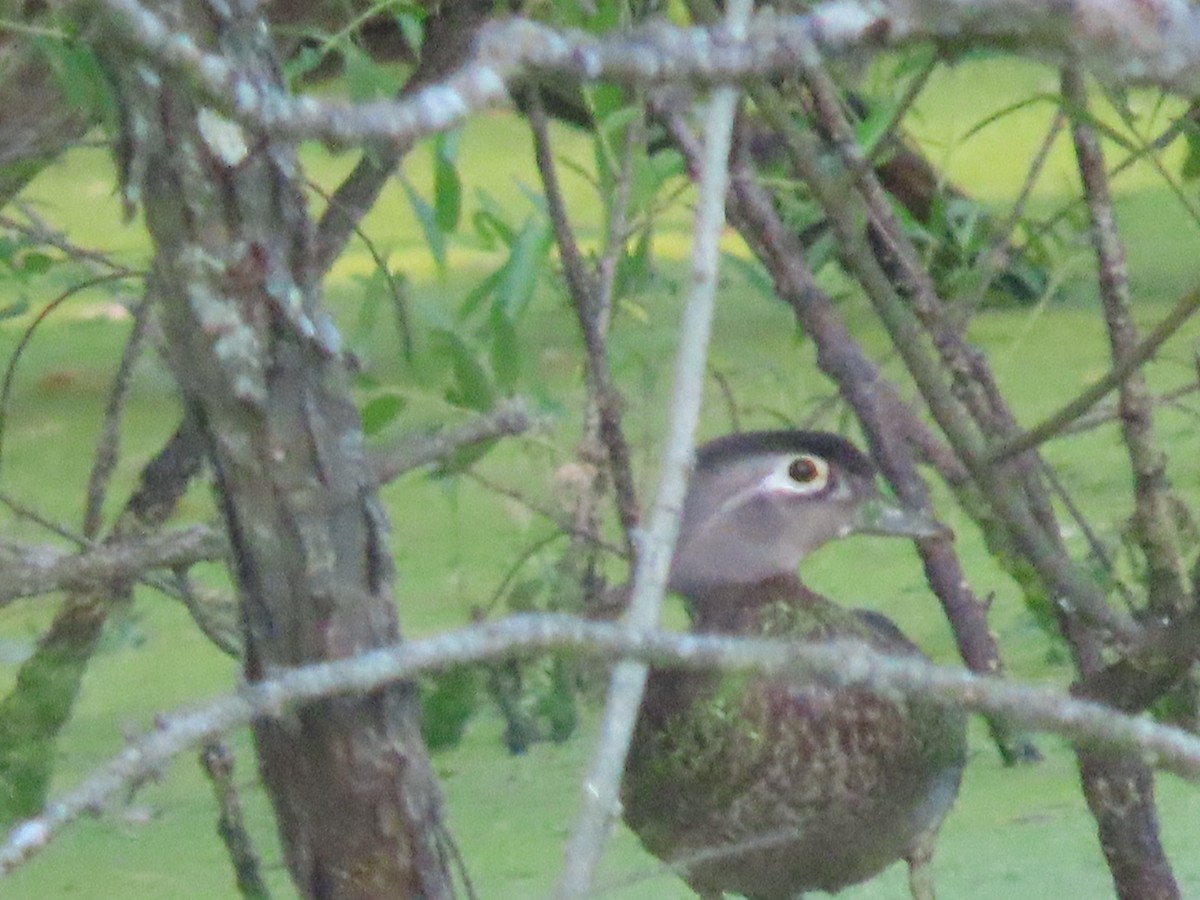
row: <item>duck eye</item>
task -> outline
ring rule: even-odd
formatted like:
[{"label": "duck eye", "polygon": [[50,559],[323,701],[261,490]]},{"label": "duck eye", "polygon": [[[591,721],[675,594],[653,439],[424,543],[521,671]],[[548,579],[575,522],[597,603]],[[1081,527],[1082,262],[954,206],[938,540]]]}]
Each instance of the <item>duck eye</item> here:
[{"label": "duck eye", "polygon": [[796,484],[804,486],[811,486],[822,479],[827,470],[816,458],[806,455],[797,457],[790,462],[787,468],[788,475]]}]

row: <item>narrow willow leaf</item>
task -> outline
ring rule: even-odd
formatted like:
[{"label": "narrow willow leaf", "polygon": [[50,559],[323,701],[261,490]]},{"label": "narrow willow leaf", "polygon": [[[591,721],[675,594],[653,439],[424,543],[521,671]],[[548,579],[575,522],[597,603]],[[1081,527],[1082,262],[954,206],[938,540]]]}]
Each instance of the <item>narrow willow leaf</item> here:
[{"label": "narrow willow leaf", "polygon": [[424,237],[440,273],[444,274],[446,269],[446,244],[445,235],[438,225],[436,214],[430,204],[422,198],[406,179],[400,178],[401,182],[408,197],[409,201],[421,227]]},{"label": "narrow willow leaf", "polygon": [[502,309],[506,317],[514,321],[520,318],[531,297],[548,255],[553,239],[549,223],[544,219],[529,217],[513,245],[508,262],[505,267],[505,275],[497,289],[496,302]]},{"label": "narrow willow leaf", "polygon": [[362,413],[362,422],[364,435],[370,436],[378,433],[394,421],[403,411],[407,405],[405,398],[395,394],[384,394],[370,400],[364,407]]},{"label": "narrow willow leaf", "polygon": [[497,384],[503,393],[512,393],[520,376],[521,368],[521,355],[519,338],[514,323],[495,305],[489,318],[489,328],[491,361]]},{"label": "narrow willow leaf", "polygon": [[454,405],[481,411],[489,411],[496,403],[496,393],[491,378],[474,351],[459,335],[447,329],[435,329],[431,336],[435,350],[450,359],[455,382],[446,392],[446,399]]},{"label": "narrow willow leaf", "polygon": [[442,233],[453,233],[457,228],[460,220],[462,203],[461,184],[456,165],[460,131],[439,134],[434,143],[434,204],[437,224]]}]

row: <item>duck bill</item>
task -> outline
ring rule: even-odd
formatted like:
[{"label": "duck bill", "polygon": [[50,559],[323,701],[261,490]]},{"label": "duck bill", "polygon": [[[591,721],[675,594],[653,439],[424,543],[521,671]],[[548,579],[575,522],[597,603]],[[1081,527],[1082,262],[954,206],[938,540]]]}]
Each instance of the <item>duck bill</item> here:
[{"label": "duck bill", "polygon": [[953,535],[950,530],[923,511],[910,507],[902,506],[880,497],[869,501],[860,508],[856,530],[861,533],[888,536],[900,536],[917,538],[932,537],[947,537]]}]

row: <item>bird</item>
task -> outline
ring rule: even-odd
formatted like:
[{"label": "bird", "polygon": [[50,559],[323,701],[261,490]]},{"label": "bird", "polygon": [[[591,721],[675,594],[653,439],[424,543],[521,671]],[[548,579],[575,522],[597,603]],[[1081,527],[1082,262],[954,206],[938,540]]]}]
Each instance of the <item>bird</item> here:
[{"label": "bird", "polygon": [[[957,794],[967,753],[965,712],[924,700],[773,676],[651,669],[627,757],[621,795],[624,820],[649,852],[675,869],[704,900],[739,894],[751,900],[794,900],[809,891],[833,892],[871,878],[896,861],[907,860],[913,900],[933,900],[931,860],[938,831]],[[796,570],[803,558],[827,542],[856,533],[920,537],[949,533],[929,515],[886,499],[877,487],[874,464],[849,440],[828,432],[785,430],[739,433],[718,438],[697,449],[667,586],[686,602],[693,632],[817,641],[854,638],[888,654],[923,657],[920,650],[882,613],[845,608],[803,586]]]}]

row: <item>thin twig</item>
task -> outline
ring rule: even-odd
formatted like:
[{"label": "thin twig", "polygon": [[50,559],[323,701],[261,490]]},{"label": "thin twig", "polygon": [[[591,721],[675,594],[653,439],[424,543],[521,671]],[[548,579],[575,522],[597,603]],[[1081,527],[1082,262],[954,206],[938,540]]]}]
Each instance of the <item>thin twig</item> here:
[{"label": "thin twig", "polygon": [[1101,566],[1125,601],[1128,609],[1133,610],[1134,595],[1121,579],[1115,577],[1113,562],[1104,545],[1086,517],[1052,466],[1042,460],[1043,475],[1051,489],[1079,528],[1088,544],[1091,555]]},{"label": "thin twig", "polygon": [[[929,59],[915,75],[911,78],[902,95],[892,108],[887,122],[873,146],[864,148],[870,161],[875,163],[889,146],[894,147],[898,144],[903,145],[903,136],[895,137],[895,133],[923,91],[940,61],[936,55],[932,55]],[[895,138],[894,142],[889,142],[891,138]]]},{"label": "thin twig", "polygon": [[217,830],[232,864],[239,894],[247,900],[269,900],[270,893],[262,876],[259,856],[245,826],[241,802],[234,780],[234,756],[225,744],[214,740],[204,746],[200,755],[201,766],[211,782],[219,810]]},{"label": "thin twig", "polygon": [[21,222],[8,216],[0,215],[0,226],[15,231],[37,244],[54,247],[74,262],[103,270],[111,274],[122,274],[137,278],[145,274],[119,263],[108,254],[102,251],[79,246],[70,240],[67,236],[44,221],[29,204],[15,203],[17,207],[29,221]]},{"label": "thin twig", "polygon": [[977,289],[963,302],[968,313],[980,307],[989,289],[1007,261],[1012,248],[1011,237],[1017,225],[1021,220],[1037,182],[1049,158],[1053,146],[1067,120],[1060,110],[1054,116],[1043,140],[1031,162],[1020,190],[1006,217],[997,229],[993,237],[994,242],[982,264],[976,263],[982,272]]},{"label": "thin twig", "polygon": [[[602,411],[612,392],[602,393],[603,385],[588,377],[588,400],[579,452],[582,463],[591,465],[596,473],[577,500],[574,519],[582,529],[597,534],[600,529],[600,503],[611,479],[618,512],[631,560],[636,561],[636,543],[633,538],[633,527],[641,518],[629,453],[624,437],[614,443],[611,427]],[[630,234],[629,211],[637,160],[643,159],[646,151],[644,105],[636,97],[636,116],[626,127],[616,176],[607,202],[608,222],[601,255],[595,266],[594,299],[588,308],[590,324],[583,326],[584,331],[593,330],[596,335],[584,345],[599,344],[604,353],[594,363],[589,356],[589,367],[597,363],[608,369],[607,341],[611,326],[618,274]],[[581,579],[585,605],[593,606],[599,603],[604,581],[596,574],[596,555],[593,549],[585,558]],[[544,123],[539,144],[549,149]],[[605,454],[610,462],[607,467],[594,465]],[[607,144],[599,134],[596,139],[607,149]]]},{"label": "thin twig", "polygon": [[569,520],[553,511],[535,502],[519,491],[495,481],[481,474],[475,468],[463,473],[466,477],[488,490],[512,500],[531,512],[555,524],[563,532],[590,541],[597,547],[619,558],[629,560],[627,551],[624,547],[607,541],[600,537],[578,528]]},{"label": "thin twig", "polygon": [[1072,400],[1050,415],[1036,426],[1020,433],[1009,440],[995,445],[982,457],[981,464],[990,466],[996,465],[1034,448],[1068,430],[1089,410],[1108,394],[1119,387],[1130,375],[1151,358],[1166,341],[1173,336],[1200,307],[1200,286],[1187,293],[1145,338],[1136,347],[1122,355],[1111,370]]},{"label": "thin twig", "polygon": [[217,648],[231,658],[240,662],[243,657],[244,646],[238,599],[230,593],[195,588],[189,575],[187,566],[177,566],[174,571],[174,580],[179,597],[194,622],[204,636]]},{"label": "thin twig", "polygon": [[[413,352],[413,339],[411,323],[403,287],[397,280],[389,265],[387,259],[367,233],[360,227],[361,215],[356,216],[347,211],[344,215],[344,222],[349,225],[348,231],[353,234],[361,241],[371,257],[378,271],[382,273],[389,297],[396,312],[402,351],[405,359],[411,359]],[[306,182],[307,186],[326,201],[327,211],[336,203],[342,202],[334,195],[329,194],[323,187],[310,179]],[[315,263],[325,272],[332,265],[336,257],[325,259],[320,256],[320,249]],[[339,254],[345,245],[338,245],[337,249]],[[325,247],[325,252],[333,253],[331,247]],[[332,245],[333,238],[329,238]]]},{"label": "thin twig", "polygon": [[[1108,405],[1078,418],[1063,430],[1062,434],[1076,434],[1095,429],[1116,421],[1119,416],[1119,409],[1114,405]],[[1156,406],[1169,406],[1191,416],[1196,416],[1198,412],[1180,401],[1185,398],[1200,391],[1200,381],[1192,381],[1155,396],[1153,401]]]},{"label": "thin twig", "polygon": [[[1109,103],[1129,132],[1137,137],[1139,146],[1148,148],[1139,158],[1145,159],[1161,181],[1167,188],[1193,224],[1200,224],[1200,207],[1192,200],[1192,193],[1175,173],[1176,164],[1168,166],[1164,161],[1160,152],[1153,152],[1154,144],[1147,141],[1138,131],[1135,120],[1135,116],[1119,96],[1114,96],[1114,92],[1107,91]],[[1103,132],[1107,126],[1102,120],[1090,114],[1085,107],[1071,110],[1077,116],[1081,114],[1088,117],[1088,124],[1093,128]],[[1078,67],[1078,60],[1071,60],[1066,68]],[[1103,167],[1103,157],[1099,161]],[[1087,199],[1087,191],[1085,190],[1085,202]]]},{"label": "thin twig", "polygon": [[4,491],[0,491],[0,504],[7,508],[17,518],[26,520],[49,532],[74,544],[81,549],[89,549],[98,546],[97,542],[90,541],[70,528],[43,515],[36,510]]},{"label": "thin twig", "polygon": [[[996,388],[993,374],[980,354],[967,345],[961,334],[948,327],[945,307],[872,169],[868,166],[837,103],[835,91],[815,46],[809,44],[800,64],[822,120],[869,211],[872,222],[897,262],[909,294],[903,299],[860,237],[857,221],[837,187],[806,152],[793,152],[793,161],[813,187],[842,241],[844,258],[852,266],[939,426],[987,500],[1000,524],[989,520],[993,536],[1029,560],[1044,585],[1065,601],[1058,608],[1068,630],[1075,628],[1075,618],[1132,641],[1141,630],[1131,618],[1110,607],[1097,585],[1073,564],[1062,545],[1051,502],[1032,458],[1016,458],[1005,471],[985,463],[987,437],[1004,440],[1017,431],[1015,419]],[[803,151],[810,142],[798,135],[795,150]]]},{"label": "thin twig", "polygon": [[738,402],[729,379],[726,374],[714,366],[710,366],[709,373],[716,385],[726,408],[730,423],[730,430],[737,433],[742,431]]},{"label": "thin twig", "polygon": [[25,351],[37,330],[58,307],[83,291],[99,285],[123,280],[134,276],[129,270],[122,270],[85,279],[72,285],[50,301],[37,315],[25,330],[9,358],[0,387],[0,462],[3,458],[3,447],[11,396],[17,368]]},{"label": "thin twig", "polygon": [[115,375],[105,410],[102,429],[88,483],[83,524],[83,535],[90,540],[97,539],[102,524],[103,508],[109,482],[117,464],[121,417],[129,391],[133,369],[141,354],[150,315],[150,303],[144,299],[135,309],[132,328]]},{"label": "thin twig", "polygon": [[[702,400],[719,265],[719,238],[723,226],[732,128],[739,94],[735,89],[722,87],[712,92],[705,116],[705,143],[692,257],[692,289],[682,319],[659,486],[644,544],[640,547],[626,623],[632,633],[657,627],[689,473]],[[555,893],[558,898],[586,897],[618,807],[618,793],[633,730],[649,670],[642,662],[622,661],[614,668],[599,739],[585,777],[582,808],[566,844],[566,864]],[[731,0],[727,7],[726,24],[739,38],[752,8],[750,0]]]},{"label": "thin twig", "polygon": [[[1117,385],[1121,428],[1134,482],[1134,534],[1147,564],[1146,585],[1149,608],[1158,616],[1176,616],[1189,610],[1193,605],[1174,521],[1169,487],[1166,477],[1166,456],[1154,436],[1153,409],[1144,374],[1134,368]],[[1072,129],[1078,164],[1091,219],[1091,235],[1098,262],[1099,291],[1107,325],[1114,365],[1120,365],[1140,352],[1139,333],[1132,314],[1127,262],[1124,245],[1118,230],[1099,140],[1086,116],[1088,99],[1083,77],[1076,65],[1068,65],[1062,72],[1063,94],[1075,116]]]},{"label": "thin twig", "polygon": [[487,601],[477,607],[481,618],[491,616],[495,611],[499,603],[504,597],[509,587],[526,564],[549,545],[563,536],[565,532],[556,530],[536,540],[524,548],[511,563]]},{"label": "thin twig", "polygon": [[376,449],[371,454],[370,465],[379,484],[387,484],[406,473],[426,465],[445,462],[457,451],[502,437],[522,434],[537,425],[536,417],[530,412],[528,403],[520,397],[499,402],[493,410],[459,426],[427,436],[406,436],[395,445]]},{"label": "thin twig", "polygon": [[547,205],[573,306],[584,341],[590,395],[595,404],[600,436],[606,450],[625,542],[631,559],[636,559],[637,549],[634,539],[640,518],[629,448],[621,422],[621,399],[612,377],[606,345],[607,315],[601,314],[603,300],[599,280],[589,270],[575,239],[551,154],[546,116],[538,91],[530,91],[529,96],[529,122],[534,137],[535,157],[545,192]]},{"label": "thin twig", "polygon": [[[1195,127],[1200,119],[1200,103],[1193,102],[1185,112],[1172,120],[1170,124],[1152,141],[1141,144],[1127,153],[1120,162],[1113,166],[1109,174],[1110,180],[1114,180],[1121,174],[1140,162],[1146,155],[1163,151],[1185,131]],[[1086,205],[1086,197],[1076,196],[1060,205],[1054,213],[1040,222],[1037,231],[1042,234],[1049,232],[1076,211]]]}]

